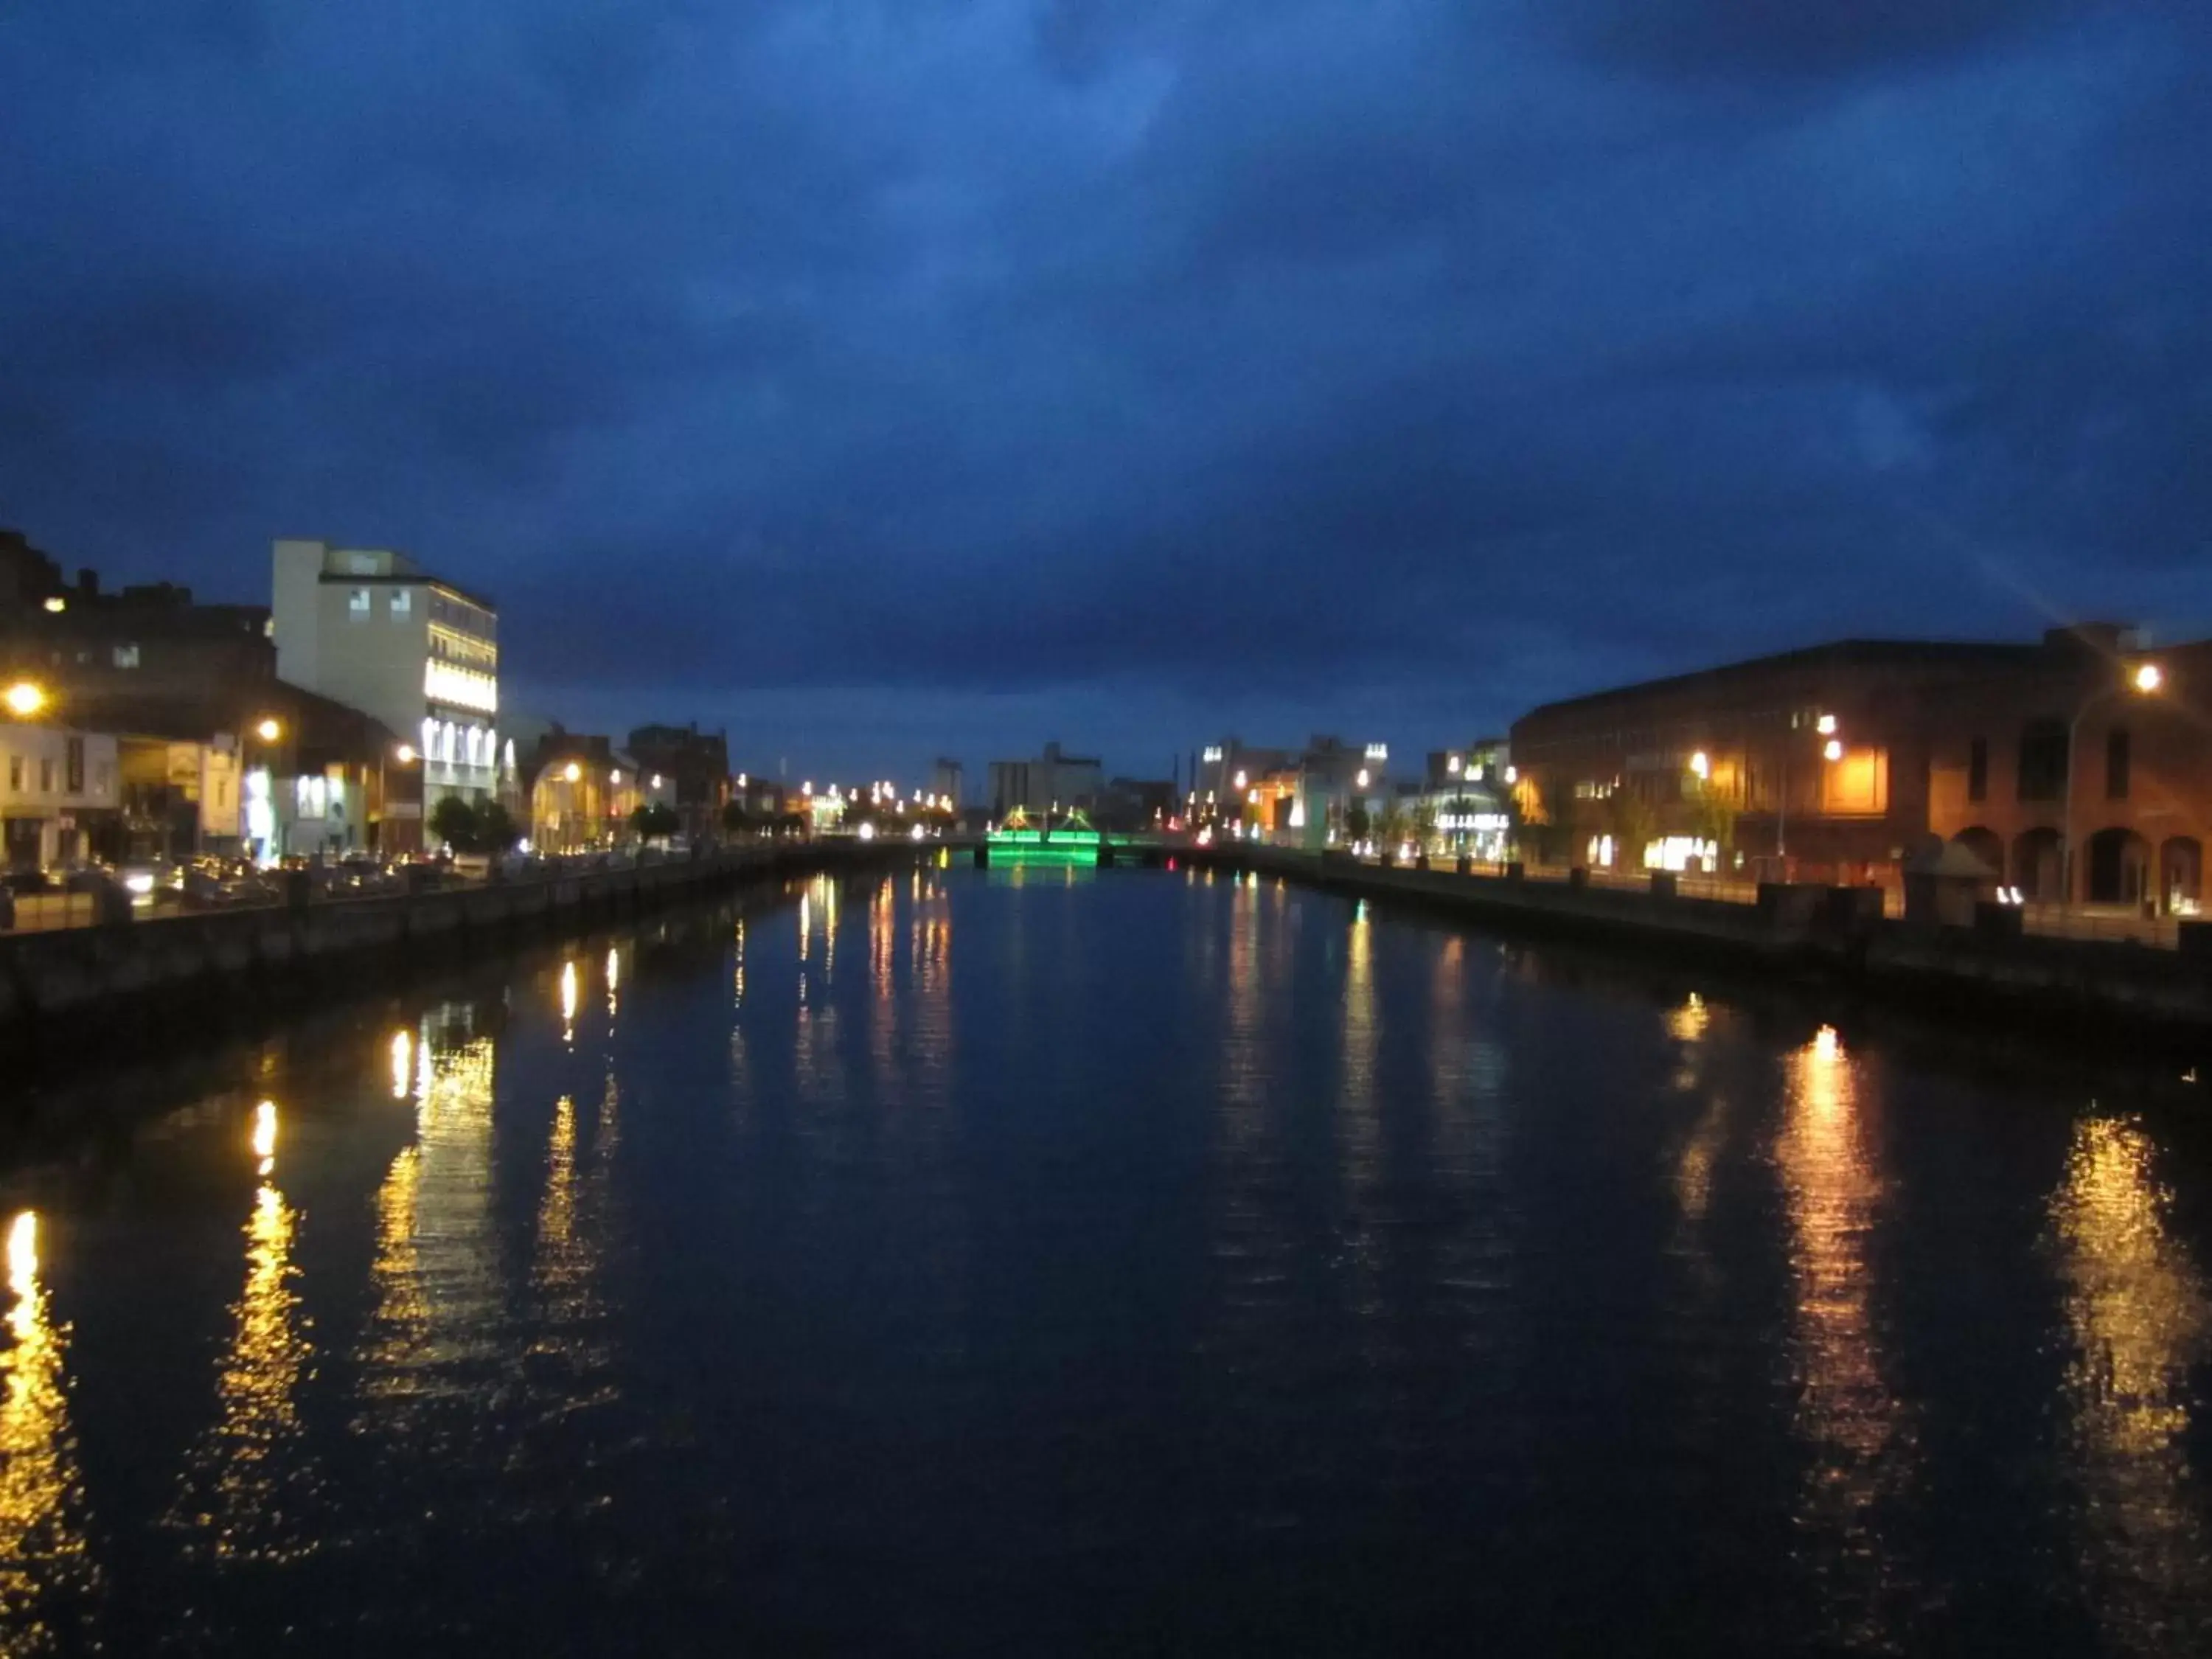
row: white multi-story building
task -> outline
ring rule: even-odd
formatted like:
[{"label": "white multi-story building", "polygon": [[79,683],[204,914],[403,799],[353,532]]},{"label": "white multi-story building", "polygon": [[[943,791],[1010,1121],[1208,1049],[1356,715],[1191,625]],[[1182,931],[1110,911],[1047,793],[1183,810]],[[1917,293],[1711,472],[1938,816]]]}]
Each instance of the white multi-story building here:
[{"label": "white multi-story building", "polygon": [[87,855],[88,835],[98,823],[113,818],[118,804],[118,745],[115,737],[31,723],[0,722],[0,845],[8,867],[42,867],[70,863]]},{"label": "white multi-story building", "polygon": [[422,769],[421,810],[426,813],[447,794],[480,799],[513,793],[515,778],[514,747],[498,732],[498,658],[495,610],[490,602],[438,577],[392,550],[339,549],[320,540],[287,538],[274,543],[273,622],[279,678],[366,713],[409,739]]}]

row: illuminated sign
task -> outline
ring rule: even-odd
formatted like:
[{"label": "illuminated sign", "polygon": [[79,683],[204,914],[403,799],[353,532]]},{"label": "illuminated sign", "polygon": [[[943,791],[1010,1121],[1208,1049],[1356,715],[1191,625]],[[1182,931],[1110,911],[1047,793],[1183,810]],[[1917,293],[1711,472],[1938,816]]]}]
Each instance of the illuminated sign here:
[{"label": "illuminated sign", "polygon": [[1387,761],[1389,753],[1387,744],[1380,743],[1370,743],[1365,746],[1364,757],[1370,762],[1379,762]]},{"label": "illuminated sign", "polygon": [[1218,764],[1224,760],[1224,750],[1221,745],[1212,745],[1204,749],[1202,755],[1203,761],[1209,764]]}]

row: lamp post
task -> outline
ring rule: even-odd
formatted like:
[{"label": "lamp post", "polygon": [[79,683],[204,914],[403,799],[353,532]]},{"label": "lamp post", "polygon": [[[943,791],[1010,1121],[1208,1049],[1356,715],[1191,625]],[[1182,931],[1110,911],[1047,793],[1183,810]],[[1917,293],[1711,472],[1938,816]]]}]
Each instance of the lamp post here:
[{"label": "lamp post", "polygon": [[2061,848],[2062,902],[2070,908],[2075,904],[2076,860],[2075,854],[2074,818],[2078,734],[2084,719],[2094,708],[2124,691],[2145,697],[2157,694],[2165,682],[2162,668],[2154,661],[2141,662],[2118,681],[2094,690],[2077,708],[2068,729]]},{"label": "lamp post", "polygon": [[29,680],[19,680],[9,684],[0,696],[0,702],[3,702],[9,714],[18,720],[27,720],[35,717],[46,707],[48,697],[43,688]]},{"label": "lamp post", "polygon": [[[1789,777],[1790,740],[1786,732],[1783,746],[1777,824],[1777,860],[1781,863],[1783,881],[1788,881],[1786,841],[1787,795]],[[1836,734],[1839,727],[1836,715],[1824,712],[1816,717],[1814,728],[1823,739],[1823,759],[1830,763],[1840,760],[1844,747]]]}]

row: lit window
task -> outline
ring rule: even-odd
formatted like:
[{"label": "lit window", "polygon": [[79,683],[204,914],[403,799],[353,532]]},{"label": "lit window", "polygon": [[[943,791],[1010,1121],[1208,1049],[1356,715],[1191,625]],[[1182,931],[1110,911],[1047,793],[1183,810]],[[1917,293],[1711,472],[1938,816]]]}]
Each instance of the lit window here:
[{"label": "lit window", "polygon": [[11,793],[21,793],[23,781],[23,757],[19,755],[11,755],[9,759],[9,787]]},{"label": "lit window", "polygon": [[349,601],[349,615],[356,620],[366,619],[370,614],[372,604],[372,595],[368,588],[355,588],[350,591]]},{"label": "lit window", "polygon": [[135,670],[140,666],[140,648],[135,642],[113,646],[112,653],[113,666],[119,670]]},{"label": "lit window", "polygon": [[404,588],[393,590],[390,596],[389,608],[391,616],[395,618],[404,617],[411,613],[411,591]]}]

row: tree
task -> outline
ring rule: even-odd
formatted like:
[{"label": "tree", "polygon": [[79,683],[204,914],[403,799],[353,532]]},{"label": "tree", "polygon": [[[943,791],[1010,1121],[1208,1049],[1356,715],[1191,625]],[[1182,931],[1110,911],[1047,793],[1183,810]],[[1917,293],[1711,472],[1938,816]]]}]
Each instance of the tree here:
[{"label": "tree", "polygon": [[463,796],[449,794],[440,799],[433,806],[428,821],[429,830],[437,840],[459,851],[473,851],[477,821],[474,804]]},{"label": "tree", "polygon": [[1647,848],[1656,834],[1656,817],[1650,803],[1638,792],[1625,787],[1617,788],[1608,800],[1609,830],[1614,839],[1616,861],[1624,867],[1642,867]]},{"label": "tree", "polygon": [[507,852],[520,840],[520,831],[505,806],[493,799],[476,803],[457,794],[441,798],[433,807],[428,822],[432,834],[458,852],[495,854]]},{"label": "tree", "polygon": [[1713,842],[1723,860],[1734,850],[1739,811],[1734,802],[1715,789],[1710,781],[1692,777],[1686,781],[1685,794],[1689,803],[1692,830],[1699,839]]},{"label": "tree", "polygon": [[779,825],[783,833],[788,836],[805,837],[809,832],[810,820],[807,815],[798,811],[786,811],[779,820]]},{"label": "tree", "polygon": [[522,838],[522,831],[505,805],[495,800],[485,800],[477,809],[477,835],[481,852],[502,854],[515,847]]},{"label": "tree", "polygon": [[640,839],[645,841],[665,840],[677,833],[680,827],[680,819],[673,808],[665,803],[651,802],[640,805],[631,814],[631,825]]},{"label": "tree", "polygon": [[1345,826],[1348,837],[1355,842],[1365,839],[1370,828],[1370,817],[1366,808],[1362,805],[1355,804],[1346,808],[1345,814]]},{"label": "tree", "polygon": [[725,833],[733,836],[744,835],[752,827],[752,818],[743,799],[733,799],[724,805],[720,813],[720,825]]}]

